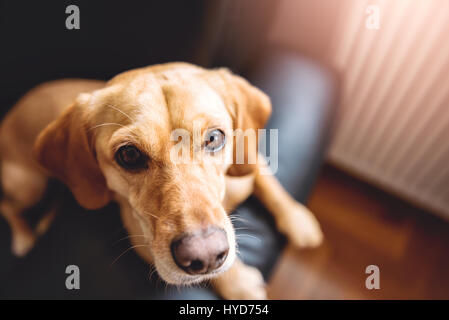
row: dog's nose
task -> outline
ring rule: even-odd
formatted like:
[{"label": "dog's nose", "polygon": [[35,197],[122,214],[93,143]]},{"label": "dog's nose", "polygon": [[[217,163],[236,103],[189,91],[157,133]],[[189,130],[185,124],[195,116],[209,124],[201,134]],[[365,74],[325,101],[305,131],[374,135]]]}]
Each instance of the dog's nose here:
[{"label": "dog's nose", "polygon": [[226,233],[223,229],[212,227],[185,235],[171,243],[171,249],[174,260],[179,267],[189,274],[204,274],[214,270],[220,267],[226,259],[229,249],[229,245],[227,240]]}]

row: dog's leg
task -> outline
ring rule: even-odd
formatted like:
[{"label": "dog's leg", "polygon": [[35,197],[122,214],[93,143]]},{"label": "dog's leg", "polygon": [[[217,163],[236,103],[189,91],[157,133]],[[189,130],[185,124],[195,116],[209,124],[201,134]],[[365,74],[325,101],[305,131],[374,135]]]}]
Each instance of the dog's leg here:
[{"label": "dog's leg", "polygon": [[319,224],[313,214],[304,206],[296,201],[281,185],[274,175],[270,174],[268,167],[263,163],[261,163],[254,183],[254,193],[256,196],[273,215],[279,231],[286,235],[293,245],[300,247],[315,247],[322,243],[323,237]]},{"label": "dog's leg", "polygon": [[14,202],[7,199],[2,199],[0,202],[0,210],[7,221],[11,229],[12,237],[11,249],[14,255],[21,257],[27,254],[30,249],[34,246],[35,240],[35,236],[33,232],[27,223],[21,215],[21,209]]},{"label": "dog's leg", "polygon": [[3,197],[0,201],[0,211],[7,221],[10,226],[12,234],[12,241],[11,245],[13,254],[20,257],[26,255],[34,245],[36,240],[36,235],[22,216],[22,211],[36,204],[41,198],[45,190],[47,178],[41,174],[31,169],[16,164],[12,162],[1,162],[1,184],[3,193]]},{"label": "dog's leg", "polygon": [[262,300],[267,299],[265,284],[263,277],[259,270],[254,267],[248,266],[243,263],[237,258],[233,265],[226,272],[211,280],[212,285],[217,293],[227,300]]}]

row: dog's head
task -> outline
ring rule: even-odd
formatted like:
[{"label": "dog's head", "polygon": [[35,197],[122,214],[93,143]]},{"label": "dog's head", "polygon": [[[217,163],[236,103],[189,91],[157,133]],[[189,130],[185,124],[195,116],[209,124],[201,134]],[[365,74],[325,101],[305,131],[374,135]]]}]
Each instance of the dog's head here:
[{"label": "dog's head", "polygon": [[235,256],[235,237],[231,222],[222,204],[225,194],[225,174],[246,175],[254,169],[249,163],[233,164],[234,150],[236,143],[233,133],[235,129],[257,129],[263,127],[270,114],[271,106],[267,96],[244,80],[224,69],[208,70],[182,63],[173,63],[134,70],[120,74],[108,82],[104,88],[93,92],[80,94],[75,103],[41,133],[35,144],[35,153],[39,162],[54,175],[66,183],[82,206],[91,209],[100,208],[116,197],[127,200],[147,240],[148,249],[153,257],[156,268],[161,277],[169,283],[182,284],[197,282],[213,276],[225,270],[233,263]]}]

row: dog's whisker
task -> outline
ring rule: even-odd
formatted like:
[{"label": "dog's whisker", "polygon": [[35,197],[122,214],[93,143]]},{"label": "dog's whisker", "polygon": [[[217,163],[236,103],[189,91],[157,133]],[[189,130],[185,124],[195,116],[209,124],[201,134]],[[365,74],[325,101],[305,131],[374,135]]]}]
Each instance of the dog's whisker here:
[{"label": "dog's whisker", "polygon": [[149,277],[149,281],[152,281],[152,278],[156,271],[156,267],[154,265],[150,265],[150,269],[148,277]]},{"label": "dog's whisker", "polygon": [[206,288],[212,286],[212,282],[211,279],[207,279],[203,282],[204,288]]},{"label": "dog's whisker", "polygon": [[252,228],[242,227],[236,227],[238,228],[234,228],[234,230],[252,230]]},{"label": "dog's whisker", "polygon": [[243,218],[241,214],[240,215],[238,210],[235,211],[235,212],[229,215],[230,219],[233,220],[245,222],[250,222],[247,219]]},{"label": "dog's whisker", "polygon": [[245,224],[249,223],[247,222],[249,221],[245,219],[240,217],[234,217],[236,218],[231,218],[231,222],[241,222]]},{"label": "dog's whisker", "polygon": [[124,115],[132,122],[133,122],[133,120],[128,114],[114,106],[110,104],[106,104],[106,106],[111,108]]},{"label": "dog's whisker", "polygon": [[125,127],[124,125],[117,123],[101,123],[103,124],[99,124],[92,127],[88,129],[89,130],[87,131],[92,130],[99,127],[113,125],[124,127]]},{"label": "dog's whisker", "polygon": [[113,243],[112,247],[113,246],[114,246],[120,242],[127,239],[137,237],[143,237],[147,239],[148,239],[148,237],[144,235],[129,235],[127,236],[122,238]]},{"label": "dog's whisker", "polygon": [[255,239],[259,241],[260,242],[261,242],[263,241],[259,238],[255,236],[247,234],[238,234],[237,233],[236,238],[247,237]]},{"label": "dog's whisker", "polygon": [[157,216],[153,214],[149,213],[146,213],[157,220],[159,220],[160,217]]},{"label": "dog's whisker", "polygon": [[168,291],[169,284],[166,282],[165,281],[164,295],[167,295]]},{"label": "dog's whisker", "polygon": [[121,254],[111,263],[110,267],[111,267],[125,254],[131,250],[136,248],[139,247],[148,247],[148,245],[134,245],[127,249]]},{"label": "dog's whisker", "polygon": [[249,223],[249,220],[240,215],[241,216],[236,216],[236,220],[237,219],[242,222],[247,223]]}]

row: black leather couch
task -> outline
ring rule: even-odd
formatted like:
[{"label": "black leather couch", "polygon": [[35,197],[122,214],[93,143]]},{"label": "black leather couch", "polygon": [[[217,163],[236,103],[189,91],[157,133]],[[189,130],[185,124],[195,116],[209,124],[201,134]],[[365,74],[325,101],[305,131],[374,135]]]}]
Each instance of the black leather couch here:
[{"label": "black leather couch", "polygon": [[[276,175],[285,187],[301,202],[305,202],[319,171],[330,132],[339,83],[331,71],[316,61],[303,57],[297,52],[269,46],[266,41],[265,34],[276,11],[277,1],[250,0],[245,2],[233,1],[151,1],[121,4],[77,1],[81,12],[81,30],[71,31],[64,29],[65,7],[71,3],[63,1],[53,4],[13,1],[3,1],[1,9],[3,49],[1,61],[2,69],[0,101],[4,115],[18,97],[37,83],[56,78],[77,77],[107,79],[124,70],[156,63],[177,60],[190,61],[207,67],[226,66],[246,77],[270,96],[273,104],[273,114],[267,128],[279,128],[279,168]],[[48,190],[49,197],[58,197],[62,204],[54,223],[26,258],[18,259],[10,254],[10,231],[4,219],[0,218],[0,298],[115,299],[198,299],[218,298],[209,288],[200,286],[180,289],[167,286],[131,249],[114,262],[130,245],[120,219],[117,206],[112,204],[98,211],[89,212],[79,207],[65,188],[55,182]],[[285,240],[274,228],[272,218],[256,199],[250,198],[233,213],[242,217],[235,224],[240,230],[239,245],[241,258],[247,263],[259,267],[267,280],[285,244]],[[81,273],[81,290],[66,290],[66,267],[72,264],[79,266]],[[32,221],[46,205],[46,200],[26,213]]]}]

